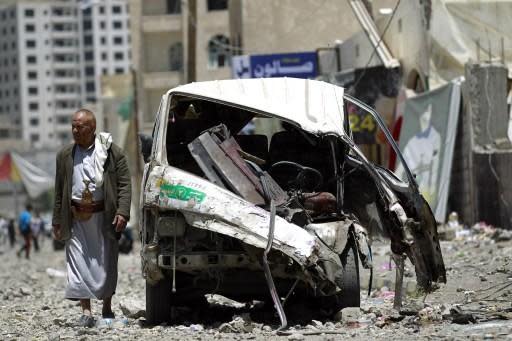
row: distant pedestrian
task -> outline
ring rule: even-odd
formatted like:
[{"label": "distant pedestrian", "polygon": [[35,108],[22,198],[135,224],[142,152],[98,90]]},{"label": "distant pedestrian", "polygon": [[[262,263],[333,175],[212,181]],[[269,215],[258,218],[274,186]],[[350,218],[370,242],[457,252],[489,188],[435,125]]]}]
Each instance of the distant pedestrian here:
[{"label": "distant pedestrian", "polygon": [[7,225],[8,234],[10,246],[12,248],[15,246],[16,238],[14,222],[14,219],[10,218]]},{"label": "distant pedestrian", "polygon": [[35,252],[39,252],[39,237],[41,233],[41,223],[42,219],[40,217],[39,212],[36,212],[34,217],[31,220],[30,225],[32,236],[32,240],[34,244],[34,248]]},{"label": "distant pedestrian", "polygon": [[7,227],[8,223],[6,219],[4,217],[0,217],[0,245],[3,245],[7,243],[8,236],[8,232]]},{"label": "distant pedestrian", "polygon": [[24,239],[24,244],[21,249],[17,253],[19,258],[24,249],[25,251],[25,256],[28,260],[29,258],[31,243],[31,238],[32,238],[30,222],[31,222],[31,214],[32,206],[28,203],[25,210],[20,213],[18,225],[19,226],[19,230]]}]

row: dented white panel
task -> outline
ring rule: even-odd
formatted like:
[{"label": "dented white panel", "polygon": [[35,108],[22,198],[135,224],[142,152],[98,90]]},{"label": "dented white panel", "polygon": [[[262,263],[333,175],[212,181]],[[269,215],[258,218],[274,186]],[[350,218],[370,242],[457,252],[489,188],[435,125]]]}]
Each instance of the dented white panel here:
[{"label": "dented white panel", "polygon": [[316,134],[332,134],[340,136],[346,135],[344,129],[343,88],[335,85],[320,81],[292,78],[262,78],[260,79],[248,79],[222,80],[191,83],[177,87],[168,91],[167,95],[179,94],[208,99],[222,102],[266,114],[273,117],[295,122],[304,130]]},{"label": "dented white panel", "polygon": [[[151,172],[146,185],[144,203],[147,205],[152,203],[160,207],[166,207],[180,210],[195,226],[234,236],[252,245],[263,248],[266,244],[269,228],[270,213],[265,210],[206,180],[176,168],[167,166],[156,166]],[[274,244],[289,256],[303,263],[312,256],[315,249],[315,237],[300,227],[290,223],[276,215],[275,223]],[[246,233],[243,237],[232,235],[237,233]],[[232,225],[232,229],[225,229],[226,224]],[[316,256],[306,262],[316,261]],[[216,220],[224,224],[215,224]]]}]

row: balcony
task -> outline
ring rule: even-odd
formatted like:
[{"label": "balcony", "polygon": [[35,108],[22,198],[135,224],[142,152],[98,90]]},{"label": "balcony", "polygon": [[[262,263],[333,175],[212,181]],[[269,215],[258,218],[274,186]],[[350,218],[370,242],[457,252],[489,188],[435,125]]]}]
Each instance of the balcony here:
[{"label": "balcony", "polygon": [[170,71],[166,72],[147,72],[143,74],[142,84],[144,89],[163,89],[161,88],[169,89],[178,85],[183,82],[183,73],[176,71]]},{"label": "balcony", "polygon": [[182,19],[181,15],[146,15],[142,17],[142,30],[144,33],[161,32],[174,32],[182,30]]},{"label": "balcony", "polygon": [[55,92],[53,100],[80,100],[81,98],[81,97],[80,93],[56,93]]}]

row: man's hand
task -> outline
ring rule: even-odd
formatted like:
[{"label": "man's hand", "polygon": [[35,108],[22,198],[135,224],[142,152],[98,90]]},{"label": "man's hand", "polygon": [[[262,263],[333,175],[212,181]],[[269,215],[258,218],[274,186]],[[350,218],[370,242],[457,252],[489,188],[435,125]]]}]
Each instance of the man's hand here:
[{"label": "man's hand", "polygon": [[119,215],[116,215],[113,222],[112,223],[115,227],[115,231],[117,232],[121,232],[126,228],[127,222],[126,218],[121,215],[117,214]]},{"label": "man's hand", "polygon": [[53,238],[56,240],[61,240],[62,234],[62,232],[60,224],[54,224],[52,230],[53,234]]}]

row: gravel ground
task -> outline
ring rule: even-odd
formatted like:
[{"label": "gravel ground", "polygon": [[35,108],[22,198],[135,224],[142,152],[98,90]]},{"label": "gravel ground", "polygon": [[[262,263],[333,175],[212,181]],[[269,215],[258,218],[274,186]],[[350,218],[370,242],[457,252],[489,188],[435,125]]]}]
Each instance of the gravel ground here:
[{"label": "gravel ground", "polygon": [[177,324],[148,327],[142,314],[144,307],[144,282],[140,274],[140,263],[137,249],[130,255],[120,255],[118,291],[113,300],[115,320],[100,319],[101,302],[93,301],[93,312],[98,321],[96,326],[90,329],[75,327],[81,309],[76,302],[62,299],[66,282],[64,252],[51,250],[51,241],[46,240],[40,252],[32,255],[32,259],[17,258],[15,250],[0,244],[0,340],[113,340],[166,339],[194,340],[207,339],[240,340],[250,339],[259,340],[275,339],[290,340],[336,340],[349,337],[361,340],[389,339],[406,340],[413,338],[444,339],[512,339],[512,292],[512,241],[496,241],[487,234],[481,233],[461,240],[441,242],[448,272],[448,283],[425,297],[415,293],[414,275],[410,263],[406,272],[407,295],[403,309],[399,312],[392,310],[394,272],[389,269],[389,247],[379,242],[374,244],[375,289],[369,297],[362,291],[362,309],[346,309],[333,320],[314,320],[312,313],[295,307],[289,307],[295,314],[290,315],[289,328],[286,335],[278,335],[277,330],[279,321],[272,310],[266,310],[254,305],[238,304],[218,296],[210,297],[210,308],[197,311],[193,307],[177,310]]}]

